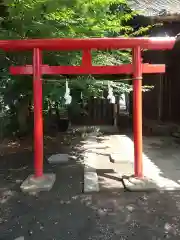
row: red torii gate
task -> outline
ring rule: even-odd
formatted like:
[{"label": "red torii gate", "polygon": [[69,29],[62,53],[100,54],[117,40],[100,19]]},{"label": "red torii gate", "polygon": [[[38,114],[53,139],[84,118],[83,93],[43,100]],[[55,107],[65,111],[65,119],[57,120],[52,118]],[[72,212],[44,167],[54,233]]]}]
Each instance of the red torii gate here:
[{"label": "red torii gate", "polygon": [[[55,75],[60,74],[133,74],[133,114],[134,136],[134,173],[136,178],[143,178],[142,151],[142,75],[144,73],[165,73],[165,65],[142,64],[141,59],[141,49],[161,50],[172,49],[175,43],[175,38],[167,37],[161,38],[103,38],[81,39],[56,39],[12,40],[5,40],[0,41],[0,49],[7,51],[18,51],[33,50],[33,64],[24,66],[10,66],[10,73],[16,75],[20,74],[27,75],[33,75],[34,103],[34,166],[35,170],[34,179],[42,181],[44,177],[43,172],[43,130],[42,107],[42,80],[41,78],[43,74]],[[91,59],[91,50],[122,49],[133,49],[132,64],[125,64],[118,66],[93,66]],[[65,51],[82,50],[83,53],[81,66],[55,66],[43,65],[42,60],[42,50],[58,51],[57,50]]]}]

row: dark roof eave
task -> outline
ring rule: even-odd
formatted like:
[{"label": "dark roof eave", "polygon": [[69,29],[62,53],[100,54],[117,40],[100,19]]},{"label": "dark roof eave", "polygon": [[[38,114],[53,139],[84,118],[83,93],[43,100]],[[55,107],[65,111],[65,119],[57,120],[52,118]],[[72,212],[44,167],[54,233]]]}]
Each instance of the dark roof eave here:
[{"label": "dark roof eave", "polygon": [[149,16],[150,19],[154,22],[180,22],[180,14],[167,14],[169,15],[157,16]]}]

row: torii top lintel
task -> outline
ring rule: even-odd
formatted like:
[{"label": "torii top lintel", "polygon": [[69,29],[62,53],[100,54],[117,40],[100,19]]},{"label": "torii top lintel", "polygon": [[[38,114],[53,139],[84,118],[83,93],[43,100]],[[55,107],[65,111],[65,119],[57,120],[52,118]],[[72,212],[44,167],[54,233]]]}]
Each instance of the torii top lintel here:
[{"label": "torii top lintel", "polygon": [[[36,49],[40,52],[44,50],[67,51],[80,50],[83,52],[82,57],[82,64],[79,66],[52,66],[40,64],[40,68],[41,74],[51,75],[68,74],[125,74],[132,74],[134,70],[133,64],[124,64],[117,66],[93,66],[91,56],[91,50],[95,49],[99,50],[112,49],[139,49],[139,51],[144,49],[159,50],[172,49],[175,43],[176,38],[167,37],[159,38],[102,38],[80,39],[69,39],[65,38],[61,39],[34,39],[14,40],[10,40],[0,41],[0,49],[7,51],[14,51],[33,50],[33,53]],[[141,64],[140,52],[137,60],[139,65],[138,69],[142,67],[142,73],[161,73],[165,72],[165,65]],[[34,71],[33,69],[33,65],[27,65],[23,66],[10,66],[10,73],[14,75],[24,74],[27,75],[32,75]],[[136,58],[136,54],[134,55],[133,59]]]},{"label": "torii top lintel", "polygon": [[16,51],[31,50],[35,48],[38,48],[42,50],[66,50],[64,51],[73,50],[77,50],[96,49],[100,50],[111,49],[128,49],[133,48],[138,46],[142,49],[160,50],[171,49],[173,48],[176,39],[173,37],[152,37],[150,38],[90,38],[80,39],[76,38],[76,39],[72,38],[72,39],[67,38],[55,39],[33,39],[11,40],[0,40],[0,49],[7,51]]}]

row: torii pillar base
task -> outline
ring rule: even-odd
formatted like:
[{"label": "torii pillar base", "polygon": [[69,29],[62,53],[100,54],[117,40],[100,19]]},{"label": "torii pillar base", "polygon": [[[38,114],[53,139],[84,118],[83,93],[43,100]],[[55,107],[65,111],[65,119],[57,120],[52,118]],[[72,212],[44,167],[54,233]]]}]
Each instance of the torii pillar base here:
[{"label": "torii pillar base", "polygon": [[156,183],[156,182],[151,179],[143,177],[144,178],[138,178],[133,176],[129,177],[123,176],[122,178],[123,184],[126,190],[133,192],[144,192],[155,191],[160,190],[160,189]]},{"label": "torii pillar base", "polygon": [[52,188],[54,184],[56,177],[56,175],[54,174],[45,174],[41,177],[36,177],[33,175],[31,175],[22,183],[21,188],[22,191],[28,193],[37,193],[43,191],[50,191]]}]

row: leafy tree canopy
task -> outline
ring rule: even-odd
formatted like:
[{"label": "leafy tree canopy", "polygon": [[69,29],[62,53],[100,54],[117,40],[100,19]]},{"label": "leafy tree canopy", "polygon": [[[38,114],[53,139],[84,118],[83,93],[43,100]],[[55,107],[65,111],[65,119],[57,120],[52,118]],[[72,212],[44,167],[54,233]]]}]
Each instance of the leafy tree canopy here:
[{"label": "leafy tree canopy", "polygon": [[[136,35],[132,27],[128,25],[128,21],[136,15],[137,13],[130,10],[126,0],[5,0],[2,4],[4,7],[0,17],[0,39],[16,39],[39,38],[72,38],[105,37],[132,36]],[[1,103],[2,107],[8,105],[10,109],[21,99],[32,99],[32,84],[31,77],[27,77],[19,76],[15,77],[8,74],[8,66],[13,65],[32,64],[32,56],[31,52],[5,53],[0,54],[1,68],[0,79]],[[76,79],[70,78],[70,87],[75,98],[79,96],[79,92],[82,92],[85,97],[101,95],[104,88],[107,88],[107,81],[98,82],[91,76],[78,76]],[[117,65],[123,63],[128,63],[132,60],[130,51],[109,51],[92,51],[93,65]],[[51,65],[78,65],[81,61],[81,52],[44,52],[44,63]],[[51,77],[43,76],[48,81],[44,81],[44,98],[50,97],[53,100],[59,100],[64,93],[65,79],[71,76],[57,76],[55,80],[61,79],[61,81],[54,81],[50,82]],[[123,83],[117,83],[112,85],[116,92],[120,93],[130,91],[131,87],[127,84]],[[148,28],[139,28],[138,34],[143,33]]]}]

